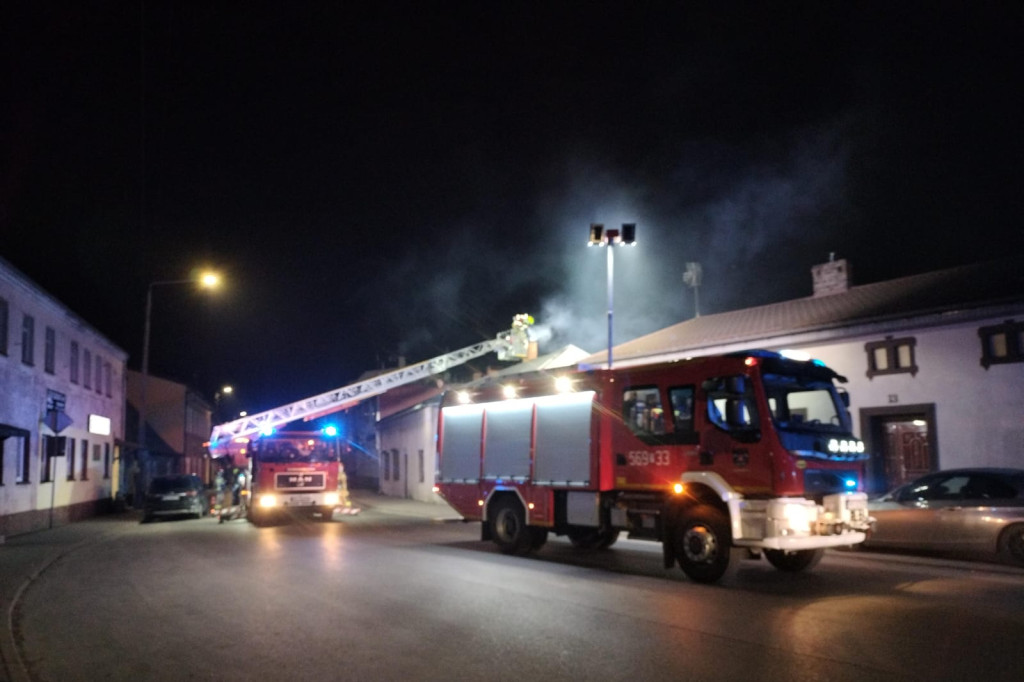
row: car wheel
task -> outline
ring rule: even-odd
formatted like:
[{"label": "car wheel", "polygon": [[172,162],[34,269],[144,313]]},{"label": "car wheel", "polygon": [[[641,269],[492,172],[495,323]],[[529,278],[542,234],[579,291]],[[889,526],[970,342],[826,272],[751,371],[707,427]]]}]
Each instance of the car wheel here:
[{"label": "car wheel", "polygon": [[731,532],[727,517],[719,509],[705,505],[684,509],[677,520],[673,539],[675,543],[675,554],[684,573],[692,580],[699,583],[713,583],[724,577],[730,568],[731,550]]},{"label": "car wheel", "polygon": [[530,551],[533,538],[526,523],[525,514],[521,504],[513,498],[506,498],[496,503],[493,515],[490,520],[492,538],[502,552],[508,554],[524,554]]},{"label": "car wheel", "polygon": [[819,563],[824,554],[824,549],[816,549],[787,552],[783,550],[765,549],[763,553],[768,562],[778,570],[786,572],[798,572],[811,569]]},{"label": "car wheel", "polygon": [[1024,524],[1016,524],[1008,527],[1004,530],[1000,537],[1000,552],[1003,557],[1011,563],[1019,565],[1024,565]]}]

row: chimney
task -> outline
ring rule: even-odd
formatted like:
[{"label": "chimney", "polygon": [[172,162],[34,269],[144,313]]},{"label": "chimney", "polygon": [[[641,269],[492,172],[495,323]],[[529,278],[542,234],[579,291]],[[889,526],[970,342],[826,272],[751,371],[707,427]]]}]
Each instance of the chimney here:
[{"label": "chimney", "polygon": [[831,253],[829,262],[812,266],[813,292],[813,297],[821,297],[845,292],[850,288],[852,280],[852,269],[845,259],[836,260]]}]

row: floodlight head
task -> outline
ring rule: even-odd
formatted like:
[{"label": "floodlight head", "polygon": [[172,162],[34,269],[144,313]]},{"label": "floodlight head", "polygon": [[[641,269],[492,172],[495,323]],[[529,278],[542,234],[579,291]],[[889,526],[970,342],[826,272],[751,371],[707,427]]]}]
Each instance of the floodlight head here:
[{"label": "floodlight head", "polygon": [[588,245],[599,245],[603,244],[603,238],[604,228],[603,224],[593,223],[590,226],[590,237]]},{"label": "floodlight head", "polygon": [[622,244],[634,245],[635,241],[636,223],[624,223],[622,226]]}]

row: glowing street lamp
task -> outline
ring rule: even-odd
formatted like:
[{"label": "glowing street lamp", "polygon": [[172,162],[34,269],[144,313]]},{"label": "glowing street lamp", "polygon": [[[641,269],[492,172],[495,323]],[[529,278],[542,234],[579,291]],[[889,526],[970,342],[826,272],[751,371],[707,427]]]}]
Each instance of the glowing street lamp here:
[{"label": "glowing street lamp", "polygon": [[233,385],[224,385],[214,394],[214,419],[219,421],[224,418],[222,416],[221,406],[222,398],[232,395],[234,391]]},{"label": "glowing street lamp", "polygon": [[148,285],[145,310],[144,335],[141,370],[140,397],[138,435],[139,453],[147,453],[146,430],[147,408],[147,388],[149,372],[149,357],[153,288],[160,286],[191,284],[198,284],[201,288],[210,289],[216,288],[220,283],[220,276],[213,272],[204,272],[195,278],[152,282]]},{"label": "glowing street lamp", "polygon": [[[622,223],[621,231],[616,229],[605,230],[603,224],[593,223],[590,226],[590,238],[587,246],[635,246],[636,223]],[[608,368],[612,369],[613,325],[614,248],[607,248],[607,285],[608,307],[607,313],[608,329]]]}]

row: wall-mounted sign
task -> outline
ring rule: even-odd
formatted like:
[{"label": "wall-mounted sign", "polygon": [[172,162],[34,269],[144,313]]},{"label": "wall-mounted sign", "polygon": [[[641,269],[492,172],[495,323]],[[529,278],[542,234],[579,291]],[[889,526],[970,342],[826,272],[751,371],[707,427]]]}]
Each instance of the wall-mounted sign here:
[{"label": "wall-mounted sign", "polygon": [[90,414],[88,418],[88,432],[99,435],[110,435],[111,431],[111,422],[110,418],[94,414]]},{"label": "wall-mounted sign", "polygon": [[63,412],[66,408],[66,396],[62,393],[48,389],[47,391],[46,404],[46,411],[54,411]]}]

